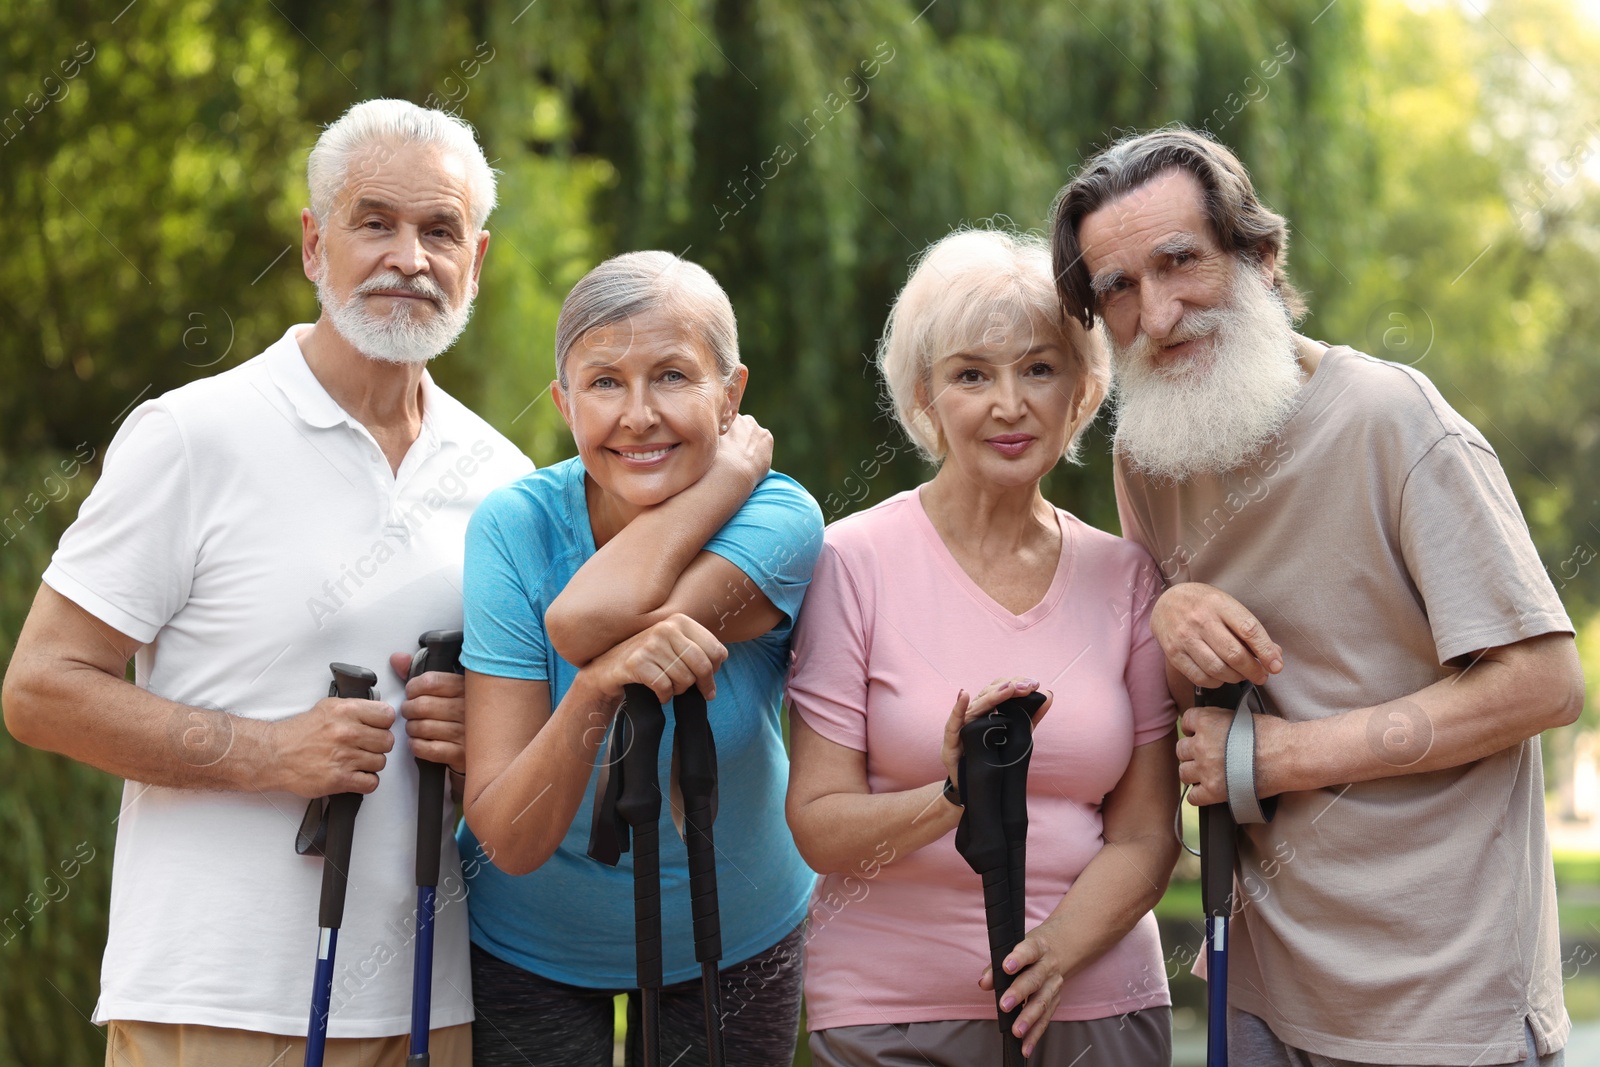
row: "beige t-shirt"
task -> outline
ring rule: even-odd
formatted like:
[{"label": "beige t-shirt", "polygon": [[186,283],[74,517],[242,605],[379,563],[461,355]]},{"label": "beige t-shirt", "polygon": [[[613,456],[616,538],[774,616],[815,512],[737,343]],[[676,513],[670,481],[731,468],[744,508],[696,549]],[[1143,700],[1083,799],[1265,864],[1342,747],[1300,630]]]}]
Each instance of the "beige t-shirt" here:
[{"label": "beige t-shirt", "polygon": [[[1339,347],[1326,352],[1289,422],[1252,461],[1232,473],[1175,486],[1132,473],[1119,455],[1115,475],[1124,536],[1149,548],[1169,582],[1203,581],[1230,593],[1252,611],[1284,650],[1285,669],[1264,687],[1267,710],[1295,722],[1400,699],[1462,669],[1470,652],[1573,629],[1542,566],[1497,458],[1486,441],[1419,372]],[[1541,750],[1536,739],[1458,768],[1281,795],[1275,820],[1241,832],[1239,882],[1244,907],[1231,927],[1229,1003],[1264,1019],[1281,1041],[1326,1056],[1374,1063],[1477,1064],[1516,1061],[1525,1053],[1524,1020],[1531,1026],[1541,1055],[1563,1046],[1570,1028],[1562,997],[1553,869],[1544,826]],[[1384,730],[1427,730],[1420,721],[1374,723],[1376,750],[1386,751]]]}]

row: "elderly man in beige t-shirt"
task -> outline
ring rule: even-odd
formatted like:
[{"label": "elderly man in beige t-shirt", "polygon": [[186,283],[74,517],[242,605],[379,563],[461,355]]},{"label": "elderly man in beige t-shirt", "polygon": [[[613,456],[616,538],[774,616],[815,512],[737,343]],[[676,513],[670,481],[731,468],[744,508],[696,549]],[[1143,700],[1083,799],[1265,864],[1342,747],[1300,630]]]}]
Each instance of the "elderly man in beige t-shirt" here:
[{"label": "elderly man in beige t-shirt", "polygon": [[[1069,313],[1104,323],[1117,363],[1116,485],[1124,535],[1149,548],[1170,584],[1152,618],[1175,696],[1188,708],[1195,688],[1249,680],[1261,686],[1267,714],[1255,715],[1255,792],[1279,800],[1274,820],[1240,830],[1239,911],[1231,926],[1229,1035],[1234,1061],[1254,1065],[1559,1063],[1571,1024],[1563,1006],[1553,869],[1545,832],[1539,732],[1575,721],[1584,696],[1571,625],[1539,560],[1494,451],[1419,372],[1295,334],[1304,305],[1284,274],[1287,224],[1258,201],[1245,170],[1226,148],[1193,132],[1171,128],[1122,140],[1095,157],[1063,191],[1052,227],[1059,289]],[[1193,804],[1225,801],[1224,748],[1234,712],[1189,707],[1177,752]]]}]

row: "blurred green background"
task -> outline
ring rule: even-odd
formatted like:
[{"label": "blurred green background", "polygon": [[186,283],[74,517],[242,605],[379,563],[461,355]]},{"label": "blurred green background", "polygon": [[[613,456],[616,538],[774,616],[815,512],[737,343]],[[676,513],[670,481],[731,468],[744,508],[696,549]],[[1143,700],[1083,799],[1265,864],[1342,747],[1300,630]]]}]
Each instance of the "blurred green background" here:
[{"label": "blurred green background", "polygon": [[[708,266],[733,296],[752,379],[746,407],[777,434],[777,465],[807,484],[832,520],[927,477],[883,415],[868,357],[913,256],[953,226],[1000,218],[1034,229],[1083,157],[1120,131],[1180,121],[1208,129],[1242,155],[1265,197],[1293,224],[1290,268],[1314,309],[1304,332],[1420,367],[1495,444],[1580,634],[1592,678],[1600,666],[1600,504],[1594,479],[1600,439],[1600,31],[1594,5],[1359,0],[1012,0],[1002,5],[916,0],[636,0],[400,0],[332,5],[300,0],[115,0],[108,4],[11,0],[0,8],[0,204],[13,228],[0,270],[0,662],[4,665],[50,552],[90,487],[118,422],[137,401],[246,360],[316,309],[297,257],[305,155],[320,128],[357,100],[388,94],[454,110],[474,123],[503,184],[476,316],[460,344],[434,366],[437,379],[545,464],[571,452],[547,395],[554,319],[566,289],[600,258],[621,250],[664,247]],[[87,1020],[96,996],[119,781],[0,739],[0,1066],[98,1064],[105,1042]],[[1545,739],[1571,1010],[1577,1019],[1600,1020],[1600,870],[1592,691],[1582,722]],[[1047,494],[1092,523],[1116,529],[1104,434],[1090,441],[1088,465],[1051,475]],[[1197,942],[1198,891],[1181,878],[1160,910],[1174,976]],[[1190,1055],[1200,1032],[1198,985],[1176,979],[1180,1046]]]}]

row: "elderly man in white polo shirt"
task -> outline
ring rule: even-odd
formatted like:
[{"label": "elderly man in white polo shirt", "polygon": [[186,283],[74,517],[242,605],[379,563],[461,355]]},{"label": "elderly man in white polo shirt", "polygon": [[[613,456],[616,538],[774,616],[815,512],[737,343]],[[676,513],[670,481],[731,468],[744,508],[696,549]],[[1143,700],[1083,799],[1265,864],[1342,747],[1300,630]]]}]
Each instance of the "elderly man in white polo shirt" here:
[{"label": "elderly man in white polo shirt", "polygon": [[[315,282],[323,311],[238,368],[175,390],[136,408],[111,444],[101,478],[47,569],[4,682],[5,721],[16,738],[127,778],[115,854],[109,932],[95,1021],[109,1024],[107,1064],[298,1064],[309,1014],[322,862],[293,849],[305,799],[351,791],[366,794],[356,826],[329,1030],[328,1064],[403,1064],[409,1027],[417,773],[413,755],[463,769],[460,678],[431,672],[406,682],[406,662],[421,631],[459,626],[463,534],[472,509],[492,489],[532,469],[518,448],[434,384],[423,367],[452,344],[467,321],[490,235],[482,227],[495,202],[495,179],[468,125],[397,99],[356,105],[321,135],[308,160],[311,207],[302,214],[304,272]],[[471,1059],[468,942],[458,855],[445,834],[432,995],[433,1063],[466,1066]],[[379,675],[379,701],[327,698],[330,660],[369,666]],[[123,680],[128,658],[136,659],[137,684]]]}]

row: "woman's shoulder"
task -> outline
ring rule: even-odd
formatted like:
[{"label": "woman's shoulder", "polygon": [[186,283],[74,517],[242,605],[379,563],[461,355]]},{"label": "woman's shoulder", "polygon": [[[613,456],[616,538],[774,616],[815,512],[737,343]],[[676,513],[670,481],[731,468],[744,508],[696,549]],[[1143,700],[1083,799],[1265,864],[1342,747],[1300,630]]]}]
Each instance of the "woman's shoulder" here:
[{"label": "woman's shoulder", "polygon": [[921,508],[916,489],[900,492],[873,506],[837,519],[825,528],[824,541],[829,548],[846,555],[875,550],[888,541],[902,540],[916,526]]},{"label": "woman's shoulder", "polygon": [[1076,543],[1080,562],[1093,567],[1117,569],[1139,569],[1156,567],[1154,559],[1144,547],[1132,541],[1089,524],[1065,509],[1056,508],[1063,526]]},{"label": "woman's shoulder", "polygon": [[480,536],[491,530],[520,540],[530,534],[540,540],[546,540],[570,530],[574,523],[573,508],[574,497],[581,502],[583,469],[580,460],[574,458],[537,469],[490,492],[474,512],[470,528]]}]

